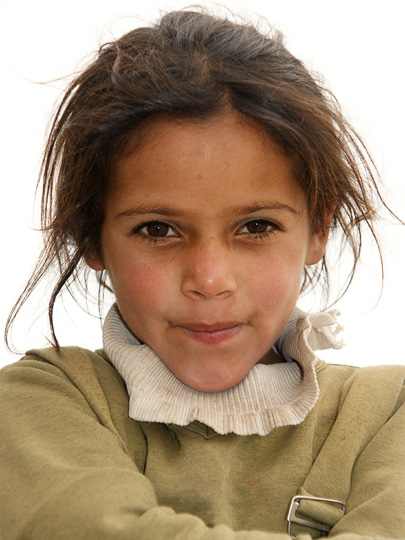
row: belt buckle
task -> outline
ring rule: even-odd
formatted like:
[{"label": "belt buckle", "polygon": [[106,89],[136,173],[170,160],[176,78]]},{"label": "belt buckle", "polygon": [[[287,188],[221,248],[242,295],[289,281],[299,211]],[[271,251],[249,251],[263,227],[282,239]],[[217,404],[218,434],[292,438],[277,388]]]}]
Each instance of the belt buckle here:
[{"label": "belt buckle", "polygon": [[332,528],[332,526],[325,524],[301,518],[297,517],[296,513],[300,505],[301,500],[308,500],[320,502],[324,502],[333,504],[337,504],[341,506],[344,514],[346,510],[345,504],[341,501],[333,499],[315,497],[311,496],[294,496],[291,500],[288,511],[287,516],[287,531],[290,536],[294,539],[296,538],[291,535],[291,525],[296,524],[311,528],[324,533],[329,533]]}]

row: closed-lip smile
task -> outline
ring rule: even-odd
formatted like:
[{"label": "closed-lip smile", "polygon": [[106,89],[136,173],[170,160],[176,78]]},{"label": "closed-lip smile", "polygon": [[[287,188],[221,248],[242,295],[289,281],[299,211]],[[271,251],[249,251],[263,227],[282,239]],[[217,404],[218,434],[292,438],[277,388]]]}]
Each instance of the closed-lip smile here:
[{"label": "closed-lip smile", "polygon": [[206,344],[217,344],[229,339],[236,335],[246,324],[233,321],[228,322],[219,322],[211,324],[193,323],[184,323],[173,325],[176,329],[177,328],[191,338]]}]

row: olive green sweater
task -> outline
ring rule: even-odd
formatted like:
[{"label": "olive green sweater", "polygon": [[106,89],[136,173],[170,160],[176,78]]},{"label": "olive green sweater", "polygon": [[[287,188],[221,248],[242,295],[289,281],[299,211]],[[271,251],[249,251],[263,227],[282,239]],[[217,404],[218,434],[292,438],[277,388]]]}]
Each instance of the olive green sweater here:
[{"label": "olive green sweater", "polygon": [[[340,500],[346,504],[346,515],[340,506],[304,500],[300,507],[303,516],[331,526],[330,535],[339,540],[369,540],[373,538],[405,538],[405,394],[403,388],[405,367],[356,368],[315,363],[319,394],[316,404],[299,424],[276,427],[264,435],[220,434],[196,420],[184,425],[130,419],[128,391],[123,379],[103,352],[92,352],[77,348],[64,348],[58,353],[51,349],[32,351],[22,360],[0,371],[0,536],[2,540],[23,539],[54,540],[59,539],[222,540],[287,540],[287,510],[292,497],[298,494]],[[292,533],[300,540],[320,536],[314,529],[292,524]]]}]

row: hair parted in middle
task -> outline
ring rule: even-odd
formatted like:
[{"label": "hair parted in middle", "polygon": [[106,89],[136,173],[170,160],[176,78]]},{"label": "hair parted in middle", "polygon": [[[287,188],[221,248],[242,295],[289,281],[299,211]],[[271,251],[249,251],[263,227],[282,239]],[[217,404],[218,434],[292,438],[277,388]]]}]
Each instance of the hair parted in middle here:
[{"label": "hair parted in middle", "polygon": [[[264,35],[253,26],[208,14],[201,9],[167,13],[154,26],[138,28],[101,47],[96,58],[69,86],[57,111],[51,129],[42,164],[42,226],[45,236],[45,246],[35,272],[10,317],[10,322],[36,285],[49,270],[56,265],[60,276],[49,301],[49,318],[55,345],[58,346],[53,325],[54,302],[62,289],[82,278],[86,291],[86,268],[84,257],[88,252],[99,253],[105,201],[112,177],[114,159],[141,142],[143,127],[161,116],[201,122],[231,109],[258,123],[293,161],[297,180],[306,197],[313,230],[325,231],[327,211],[333,211],[332,228],[341,229],[344,241],[353,249],[353,274],[361,250],[361,223],[365,222],[375,239],[373,221],[377,202],[385,205],[376,186],[374,166],[360,139],[345,120],[335,99],[309,71],[285,48],[281,34],[273,29]],[[303,288],[320,280],[328,283],[328,269],[325,257],[318,266],[305,268]],[[102,272],[99,277],[102,288],[107,285]]]}]

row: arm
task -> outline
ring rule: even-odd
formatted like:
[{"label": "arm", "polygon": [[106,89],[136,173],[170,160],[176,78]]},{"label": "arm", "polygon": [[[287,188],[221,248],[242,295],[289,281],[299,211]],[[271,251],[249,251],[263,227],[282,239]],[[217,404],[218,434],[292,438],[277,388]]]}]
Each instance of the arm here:
[{"label": "arm", "polygon": [[[67,375],[54,365],[31,357],[3,370],[0,377],[0,537],[5,540],[26,538],[35,539],[130,539],[155,540],[161,539],[248,540],[286,540],[288,536],[257,532],[234,532],[223,525],[210,529],[199,519],[188,514],[176,515],[170,508],[158,506],[152,485],[137,469],[118,436],[108,424],[108,414],[97,396],[92,398],[97,404],[90,404],[88,400]],[[84,378],[87,367],[83,361]]]},{"label": "arm", "polygon": [[360,534],[381,537],[405,538],[405,402],[405,389],[403,389],[392,415],[376,434],[363,451],[354,466],[352,474],[352,483],[349,497],[347,501],[347,514],[333,529],[331,535],[336,535],[336,540],[344,540],[349,532],[356,532]]},{"label": "arm", "polygon": [[[404,384],[405,366],[389,366],[358,370],[343,387],[341,404],[331,430],[298,494],[305,497],[297,510],[297,517],[332,526],[329,537],[339,540],[359,538],[405,538],[405,514],[403,510],[405,503],[405,392]],[[323,498],[344,501],[346,508],[345,516],[339,505],[322,502]],[[311,529],[293,525],[292,534],[298,534]],[[317,501],[310,498],[314,496],[322,498]]]}]

